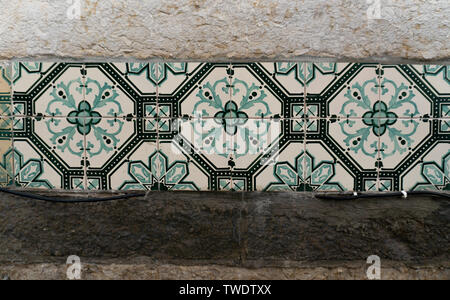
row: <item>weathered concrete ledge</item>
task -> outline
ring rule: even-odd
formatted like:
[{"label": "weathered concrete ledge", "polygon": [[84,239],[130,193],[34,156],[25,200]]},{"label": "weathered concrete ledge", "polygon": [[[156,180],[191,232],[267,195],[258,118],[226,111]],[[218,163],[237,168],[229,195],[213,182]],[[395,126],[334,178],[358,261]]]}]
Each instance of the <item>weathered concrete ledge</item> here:
[{"label": "weathered concrete ledge", "polygon": [[[400,262],[408,266],[419,265],[443,268],[448,277],[448,264],[450,260],[450,202],[441,198],[411,197],[407,199],[369,199],[349,201],[324,201],[303,193],[212,193],[190,192],[151,192],[144,197],[101,203],[59,204],[40,202],[0,193],[0,265],[18,265],[61,264],[70,255],[79,255],[85,264],[112,259],[117,264],[126,264],[134,257],[145,257],[161,264],[196,266],[216,265],[241,268],[303,268],[320,262],[319,267],[328,266],[334,262],[361,262],[371,255],[378,255],[384,261]],[[75,194],[56,193],[60,198]],[[45,194],[55,196],[54,191]],[[82,198],[86,194],[76,194]]]},{"label": "weathered concrete ledge", "polygon": [[[293,267],[275,267],[253,268],[233,267],[218,265],[178,265],[159,263],[147,258],[133,258],[122,262],[115,260],[106,260],[95,263],[82,263],[81,270],[81,279],[86,280],[343,280],[354,279],[363,280],[367,279],[366,273],[368,265],[365,261],[339,262],[331,262]],[[450,265],[439,262],[417,265],[410,265],[400,262],[383,261],[381,265],[381,280],[441,280],[450,278]],[[19,264],[0,265],[0,280],[67,280],[67,267],[64,260],[59,263],[49,263],[25,265]]]}]

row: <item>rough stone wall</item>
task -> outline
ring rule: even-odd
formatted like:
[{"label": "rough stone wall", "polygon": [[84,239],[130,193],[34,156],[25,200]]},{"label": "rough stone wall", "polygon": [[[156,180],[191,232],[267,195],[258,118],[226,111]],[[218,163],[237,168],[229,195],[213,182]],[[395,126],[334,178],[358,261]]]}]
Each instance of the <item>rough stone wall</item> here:
[{"label": "rough stone wall", "polygon": [[0,59],[7,60],[13,58],[62,58],[91,59],[100,57],[134,59],[187,59],[210,60],[243,59],[297,59],[311,56],[337,59],[382,60],[418,60],[439,61],[448,59],[450,55],[449,22],[450,5],[448,0],[248,0],[219,1],[215,0],[130,0],[126,1],[106,0],[74,0],[70,1],[52,0],[0,0],[2,15],[0,19]]}]

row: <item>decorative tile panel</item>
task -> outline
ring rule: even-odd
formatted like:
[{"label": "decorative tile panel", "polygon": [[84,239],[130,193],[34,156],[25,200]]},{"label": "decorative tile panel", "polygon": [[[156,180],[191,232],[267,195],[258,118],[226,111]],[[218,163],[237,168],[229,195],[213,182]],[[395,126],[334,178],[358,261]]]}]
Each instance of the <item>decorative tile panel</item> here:
[{"label": "decorative tile panel", "polygon": [[57,63],[45,62],[16,62],[9,68],[1,69],[0,93],[0,184],[32,188],[101,190],[302,191],[323,192],[423,190],[449,190],[448,154],[450,150],[450,84],[448,66],[404,65],[386,65],[375,63],[294,62],[235,63],[189,62]]}]

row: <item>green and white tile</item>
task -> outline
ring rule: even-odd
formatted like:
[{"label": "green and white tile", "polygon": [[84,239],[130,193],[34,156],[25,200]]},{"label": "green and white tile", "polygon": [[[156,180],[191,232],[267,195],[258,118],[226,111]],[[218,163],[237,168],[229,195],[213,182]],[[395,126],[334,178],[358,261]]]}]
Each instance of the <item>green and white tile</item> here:
[{"label": "green and white tile", "polygon": [[269,160],[256,171],[251,182],[250,181],[251,186],[247,186],[247,190],[264,191],[295,191],[302,192],[308,189],[307,185],[308,185],[305,175],[305,161],[305,144],[303,140],[299,140],[297,141],[291,141],[285,144],[273,158]]},{"label": "green and white tile", "polygon": [[337,117],[353,119],[354,118],[362,118],[367,112],[375,110],[375,105],[380,98],[380,89],[379,84],[381,71],[378,64],[347,64],[343,63],[339,64],[328,63],[320,67],[320,64],[307,64],[307,72],[309,79],[306,89],[307,96],[306,101],[307,107],[314,106],[314,109],[318,111],[318,116],[322,118]]},{"label": "green and white tile", "polygon": [[314,131],[307,130],[306,147],[306,151],[308,162],[306,168],[312,190],[347,191],[378,191],[378,176],[380,164],[379,141],[378,130],[379,124],[377,119],[369,120],[374,124],[378,124],[371,126],[367,125],[368,120],[360,119],[339,118],[331,119],[316,119],[318,130]]},{"label": "green and white tile", "polygon": [[450,129],[450,92],[447,66],[397,65],[382,65],[374,63],[288,62],[213,63],[209,62],[83,63],[20,62],[0,71],[0,185],[16,184],[23,187],[56,189],[250,191],[288,190],[293,191],[378,191],[432,189],[446,190],[448,185],[447,163]]},{"label": "green and white tile", "polygon": [[437,102],[437,98],[425,84],[418,73],[414,72],[415,70],[412,66],[404,65],[382,65],[380,82],[381,86],[381,94],[380,99],[381,101],[379,118],[386,118],[388,113],[394,118],[412,118],[417,119],[422,118],[439,117],[433,113],[435,108],[433,104]]},{"label": "green and white tile", "polygon": [[[14,130],[13,147],[14,184],[21,187],[28,188],[61,189],[81,189],[80,183],[84,181],[85,171],[83,158],[84,152],[84,134],[79,132],[77,127],[72,124],[65,118],[45,118],[23,117],[15,117],[13,125]],[[76,121],[82,123],[81,119]]]},{"label": "green and white tile", "polygon": [[443,120],[432,120],[422,124],[422,128],[417,130],[418,132],[411,136],[413,143],[410,148],[406,148],[399,146],[393,149],[397,150],[391,156],[386,157],[382,155],[382,167],[380,171],[380,182],[383,182],[387,190],[395,191],[402,190],[410,191],[415,190],[449,190],[449,164],[448,153],[450,153],[450,132],[440,131],[440,125]]},{"label": "green and white tile", "polygon": [[120,184],[110,178],[115,169],[126,160],[132,160],[137,157],[130,157],[141,143],[146,142],[156,144],[157,140],[157,130],[151,131],[144,130],[145,123],[145,119],[127,118],[103,118],[99,119],[91,118],[86,118],[86,126],[90,126],[91,129],[86,128],[85,138],[86,142],[85,161],[86,161],[87,185],[87,189],[99,189],[103,190],[120,188]]},{"label": "green and white tile", "polygon": [[409,67],[421,78],[421,82],[428,87],[436,94],[444,96],[450,96],[450,66],[446,65],[413,65]]},{"label": "green and white tile", "polygon": [[[229,190],[231,185],[231,169],[233,165],[233,137],[226,132],[221,119],[171,119],[169,127],[172,129],[169,132],[160,130],[158,139],[161,153],[164,154],[169,162],[179,162],[184,164],[189,175],[184,181],[193,183],[196,189],[214,191]],[[172,189],[179,189],[184,186],[172,187]],[[191,175],[196,173],[196,177]]]}]

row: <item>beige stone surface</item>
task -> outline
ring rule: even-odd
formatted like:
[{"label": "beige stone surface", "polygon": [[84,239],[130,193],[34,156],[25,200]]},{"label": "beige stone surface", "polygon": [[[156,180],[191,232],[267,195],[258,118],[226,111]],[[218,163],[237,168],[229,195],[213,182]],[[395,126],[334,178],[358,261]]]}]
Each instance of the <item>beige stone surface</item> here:
[{"label": "beige stone surface", "polygon": [[225,1],[209,0],[129,0],[125,1],[105,0],[16,0],[0,0],[2,15],[0,19],[0,59],[22,58],[101,59],[106,57],[121,59],[190,59],[213,60],[242,59],[306,59],[310,57],[325,57],[342,60],[350,59],[371,60],[426,60],[433,61],[446,60],[450,57],[449,20],[450,6],[448,0],[232,0]]},{"label": "beige stone surface", "polygon": [[[161,279],[170,280],[330,280],[367,279],[366,272],[368,265],[362,262],[345,262],[323,263],[323,265],[279,268],[258,268],[254,269],[213,265],[193,266],[162,264],[143,262],[131,263],[107,262],[99,264],[90,263],[82,264],[81,275],[81,280],[157,280]],[[387,262],[382,264],[381,279],[386,280],[441,280],[450,279],[450,269],[448,263],[431,264],[416,266],[409,266],[399,262]],[[0,279],[23,280],[62,280],[66,279],[67,266],[63,264],[46,263],[29,265],[0,265]]]}]

